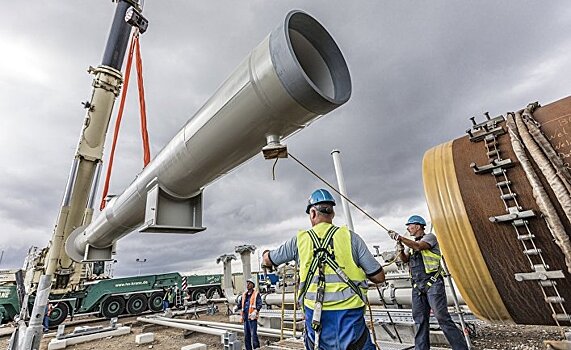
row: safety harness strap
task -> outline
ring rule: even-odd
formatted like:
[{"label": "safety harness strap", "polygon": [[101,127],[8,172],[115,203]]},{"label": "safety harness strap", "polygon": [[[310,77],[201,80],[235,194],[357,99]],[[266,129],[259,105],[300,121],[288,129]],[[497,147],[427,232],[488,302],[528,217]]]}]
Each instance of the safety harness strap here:
[{"label": "safety harness strap", "polygon": [[327,252],[326,247],[332,243],[332,238],[335,233],[340,228],[332,225],[328,230],[323,240],[320,240],[315,232],[311,229],[307,231],[308,234],[313,243],[314,249],[314,255],[307,274],[304,285],[301,289],[298,300],[301,302],[303,302],[305,295],[310,284],[306,281],[313,281],[315,273],[316,272],[320,262],[323,260],[322,256]]},{"label": "safety harness strap", "polygon": [[[430,277],[428,282],[425,284],[426,288],[424,291],[425,294],[431,286],[435,283],[436,283],[439,277],[442,276],[443,276],[443,269],[440,267],[436,273]],[[414,283],[413,288],[416,288],[420,290],[417,283]]]},{"label": "safety harness strap", "polygon": [[[314,300],[316,296],[315,293],[308,294],[307,290],[313,281],[316,270],[320,263],[325,263],[331,267],[340,279],[350,287],[354,294],[358,295],[361,300],[365,303],[367,303],[366,297],[356,283],[350,279],[340,267],[334,259],[333,246],[330,253],[326,247],[332,243],[332,237],[339,228],[335,226],[331,226],[323,240],[319,239],[316,233],[312,230],[307,231],[314,245],[314,257],[303,285],[299,300],[302,301],[306,294],[310,300]],[[333,294],[327,293],[324,300],[327,301],[342,300],[351,297],[352,293],[346,291],[342,291]]]}]

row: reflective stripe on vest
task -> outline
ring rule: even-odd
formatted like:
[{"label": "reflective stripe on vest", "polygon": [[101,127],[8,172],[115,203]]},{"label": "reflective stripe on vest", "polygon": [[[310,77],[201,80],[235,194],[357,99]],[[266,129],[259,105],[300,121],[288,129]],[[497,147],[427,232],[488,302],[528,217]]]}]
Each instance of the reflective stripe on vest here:
[{"label": "reflective stripe on vest", "polygon": [[[342,281],[332,269],[326,263],[325,270],[325,277],[331,281],[326,283],[325,292],[325,298],[323,306],[323,310],[338,310],[359,308],[365,305],[358,295],[353,291],[349,285]],[[363,270],[357,266],[352,257],[351,232],[345,227],[341,227],[333,236],[333,243],[335,260],[345,273],[349,279],[353,281],[360,287],[362,292],[366,295],[367,289],[366,276]],[[300,231],[297,235],[297,246],[299,254],[300,268],[300,283],[304,286],[313,257],[313,242],[306,231]],[[315,296],[317,289],[317,275],[315,275],[307,288],[306,296],[303,303],[313,310],[315,303]],[[327,232],[332,225],[327,223],[321,223],[314,226],[312,229],[320,239],[324,239]]]},{"label": "reflective stripe on vest", "polygon": [[[255,317],[251,319],[251,315],[252,315],[254,310],[256,310],[256,299],[258,294],[256,290],[253,290],[252,294],[251,294],[249,306],[248,311],[248,318],[249,320],[258,319],[258,314],[256,313]],[[240,312],[241,318],[242,321],[243,319],[243,311],[247,294],[247,292],[244,292],[242,296],[242,304]]]},{"label": "reflective stripe on vest", "polygon": [[434,253],[428,249],[421,251],[421,254],[425,270],[427,274],[433,273],[439,270],[440,266],[441,255],[439,254]]}]

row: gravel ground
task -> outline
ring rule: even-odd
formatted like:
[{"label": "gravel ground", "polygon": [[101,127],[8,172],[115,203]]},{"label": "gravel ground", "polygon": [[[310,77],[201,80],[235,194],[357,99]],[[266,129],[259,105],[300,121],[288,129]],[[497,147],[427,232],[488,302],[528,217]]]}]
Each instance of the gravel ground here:
[{"label": "gravel ground", "polygon": [[[131,334],[116,337],[112,337],[68,347],[68,349],[79,350],[93,350],[98,349],[115,350],[138,349],[169,349],[177,350],[186,345],[197,343],[205,343],[209,349],[223,349],[220,338],[216,336],[197,333],[186,334],[183,330],[148,324],[136,321],[136,317],[127,317],[119,319],[119,323],[133,327]],[[474,350],[503,350],[516,349],[523,350],[546,349],[543,340],[561,340],[563,335],[562,329],[555,327],[508,325],[494,325],[481,322],[477,322],[476,331],[471,337]],[[135,335],[152,331],[155,335],[155,341],[151,344],[139,345],[135,344]],[[228,318],[223,312],[212,316],[200,314],[200,320],[205,320],[223,322],[228,322]],[[49,334],[42,339],[41,349],[47,349],[48,342],[53,338],[53,334]],[[9,337],[0,337],[0,347],[7,348]],[[89,323],[90,326],[97,324],[108,326],[108,321],[96,323]],[[269,341],[274,339],[262,339],[262,342]],[[70,332],[74,327],[68,327]],[[240,333],[238,338],[243,339]],[[567,326],[566,331],[571,331]]]},{"label": "gravel ground", "polygon": [[543,342],[546,340],[563,340],[563,331],[571,331],[569,327],[563,328],[547,326],[500,325],[490,324],[482,322],[478,322],[476,329],[476,333],[471,337],[474,349],[481,350],[495,349],[500,350],[517,349],[524,350],[547,349]]}]

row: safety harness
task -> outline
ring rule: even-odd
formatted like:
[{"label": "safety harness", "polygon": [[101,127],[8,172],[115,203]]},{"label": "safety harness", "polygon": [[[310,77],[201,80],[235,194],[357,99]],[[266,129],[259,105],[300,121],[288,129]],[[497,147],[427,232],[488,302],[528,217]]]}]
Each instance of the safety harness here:
[{"label": "safety harness", "polygon": [[338,275],[340,279],[348,285],[359,297],[365,304],[367,302],[366,297],[358,286],[348,277],[335,260],[332,236],[339,230],[339,227],[333,225],[328,229],[323,240],[319,238],[313,229],[306,231],[311,239],[313,244],[313,258],[308,271],[306,278],[299,295],[299,301],[303,302],[306,293],[310,285],[314,278],[316,272],[319,270],[318,283],[318,289],[321,283],[324,289],[325,277],[324,271],[325,264],[329,265],[332,270]]},{"label": "safety harness", "polygon": [[[417,283],[413,283],[413,288],[414,288],[418,289],[421,294],[427,292],[433,284],[437,282],[437,281],[440,276],[444,276],[444,272],[442,267],[439,262],[438,267],[436,273],[435,273],[429,277],[429,281],[425,283],[425,287],[422,291],[418,286]],[[425,271],[427,270],[426,263],[426,262],[422,254],[422,251],[414,251],[412,255],[417,254],[421,255],[421,257]],[[410,271],[411,276],[412,278],[412,271]]]},{"label": "safety harness", "polygon": [[319,349],[319,342],[321,327],[321,313],[325,296],[325,286],[326,282],[325,273],[325,266],[328,265],[339,277],[342,281],[346,283],[365,304],[367,304],[366,298],[358,286],[348,277],[335,260],[333,241],[333,236],[340,228],[332,225],[326,233],[324,238],[320,239],[313,229],[306,231],[313,243],[313,258],[306,276],[305,282],[300,292],[299,300],[302,305],[308,289],[314,278],[316,272],[318,272],[317,289],[312,321],[311,326],[315,333],[314,349]]}]

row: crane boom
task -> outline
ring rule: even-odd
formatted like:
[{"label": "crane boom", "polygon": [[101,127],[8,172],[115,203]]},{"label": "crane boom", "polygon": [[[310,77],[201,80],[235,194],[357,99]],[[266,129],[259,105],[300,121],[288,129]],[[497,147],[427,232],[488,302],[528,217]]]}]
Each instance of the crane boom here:
[{"label": "crane boom", "polygon": [[49,247],[44,274],[53,276],[55,281],[54,291],[59,289],[63,290],[68,289],[79,282],[81,268],[76,267],[63,248],[64,242],[73,230],[90,222],[93,212],[92,208],[95,184],[102,160],[104,143],[115,100],[119,94],[122,84],[121,68],[127,47],[132,26],[125,21],[125,13],[134,6],[138,6],[136,1],[119,0],[117,6],[101,64],[96,68],[90,67],[88,71],[94,76],[90,101],[84,103],[86,112],[81,134],[64,194],[56,225]]}]

